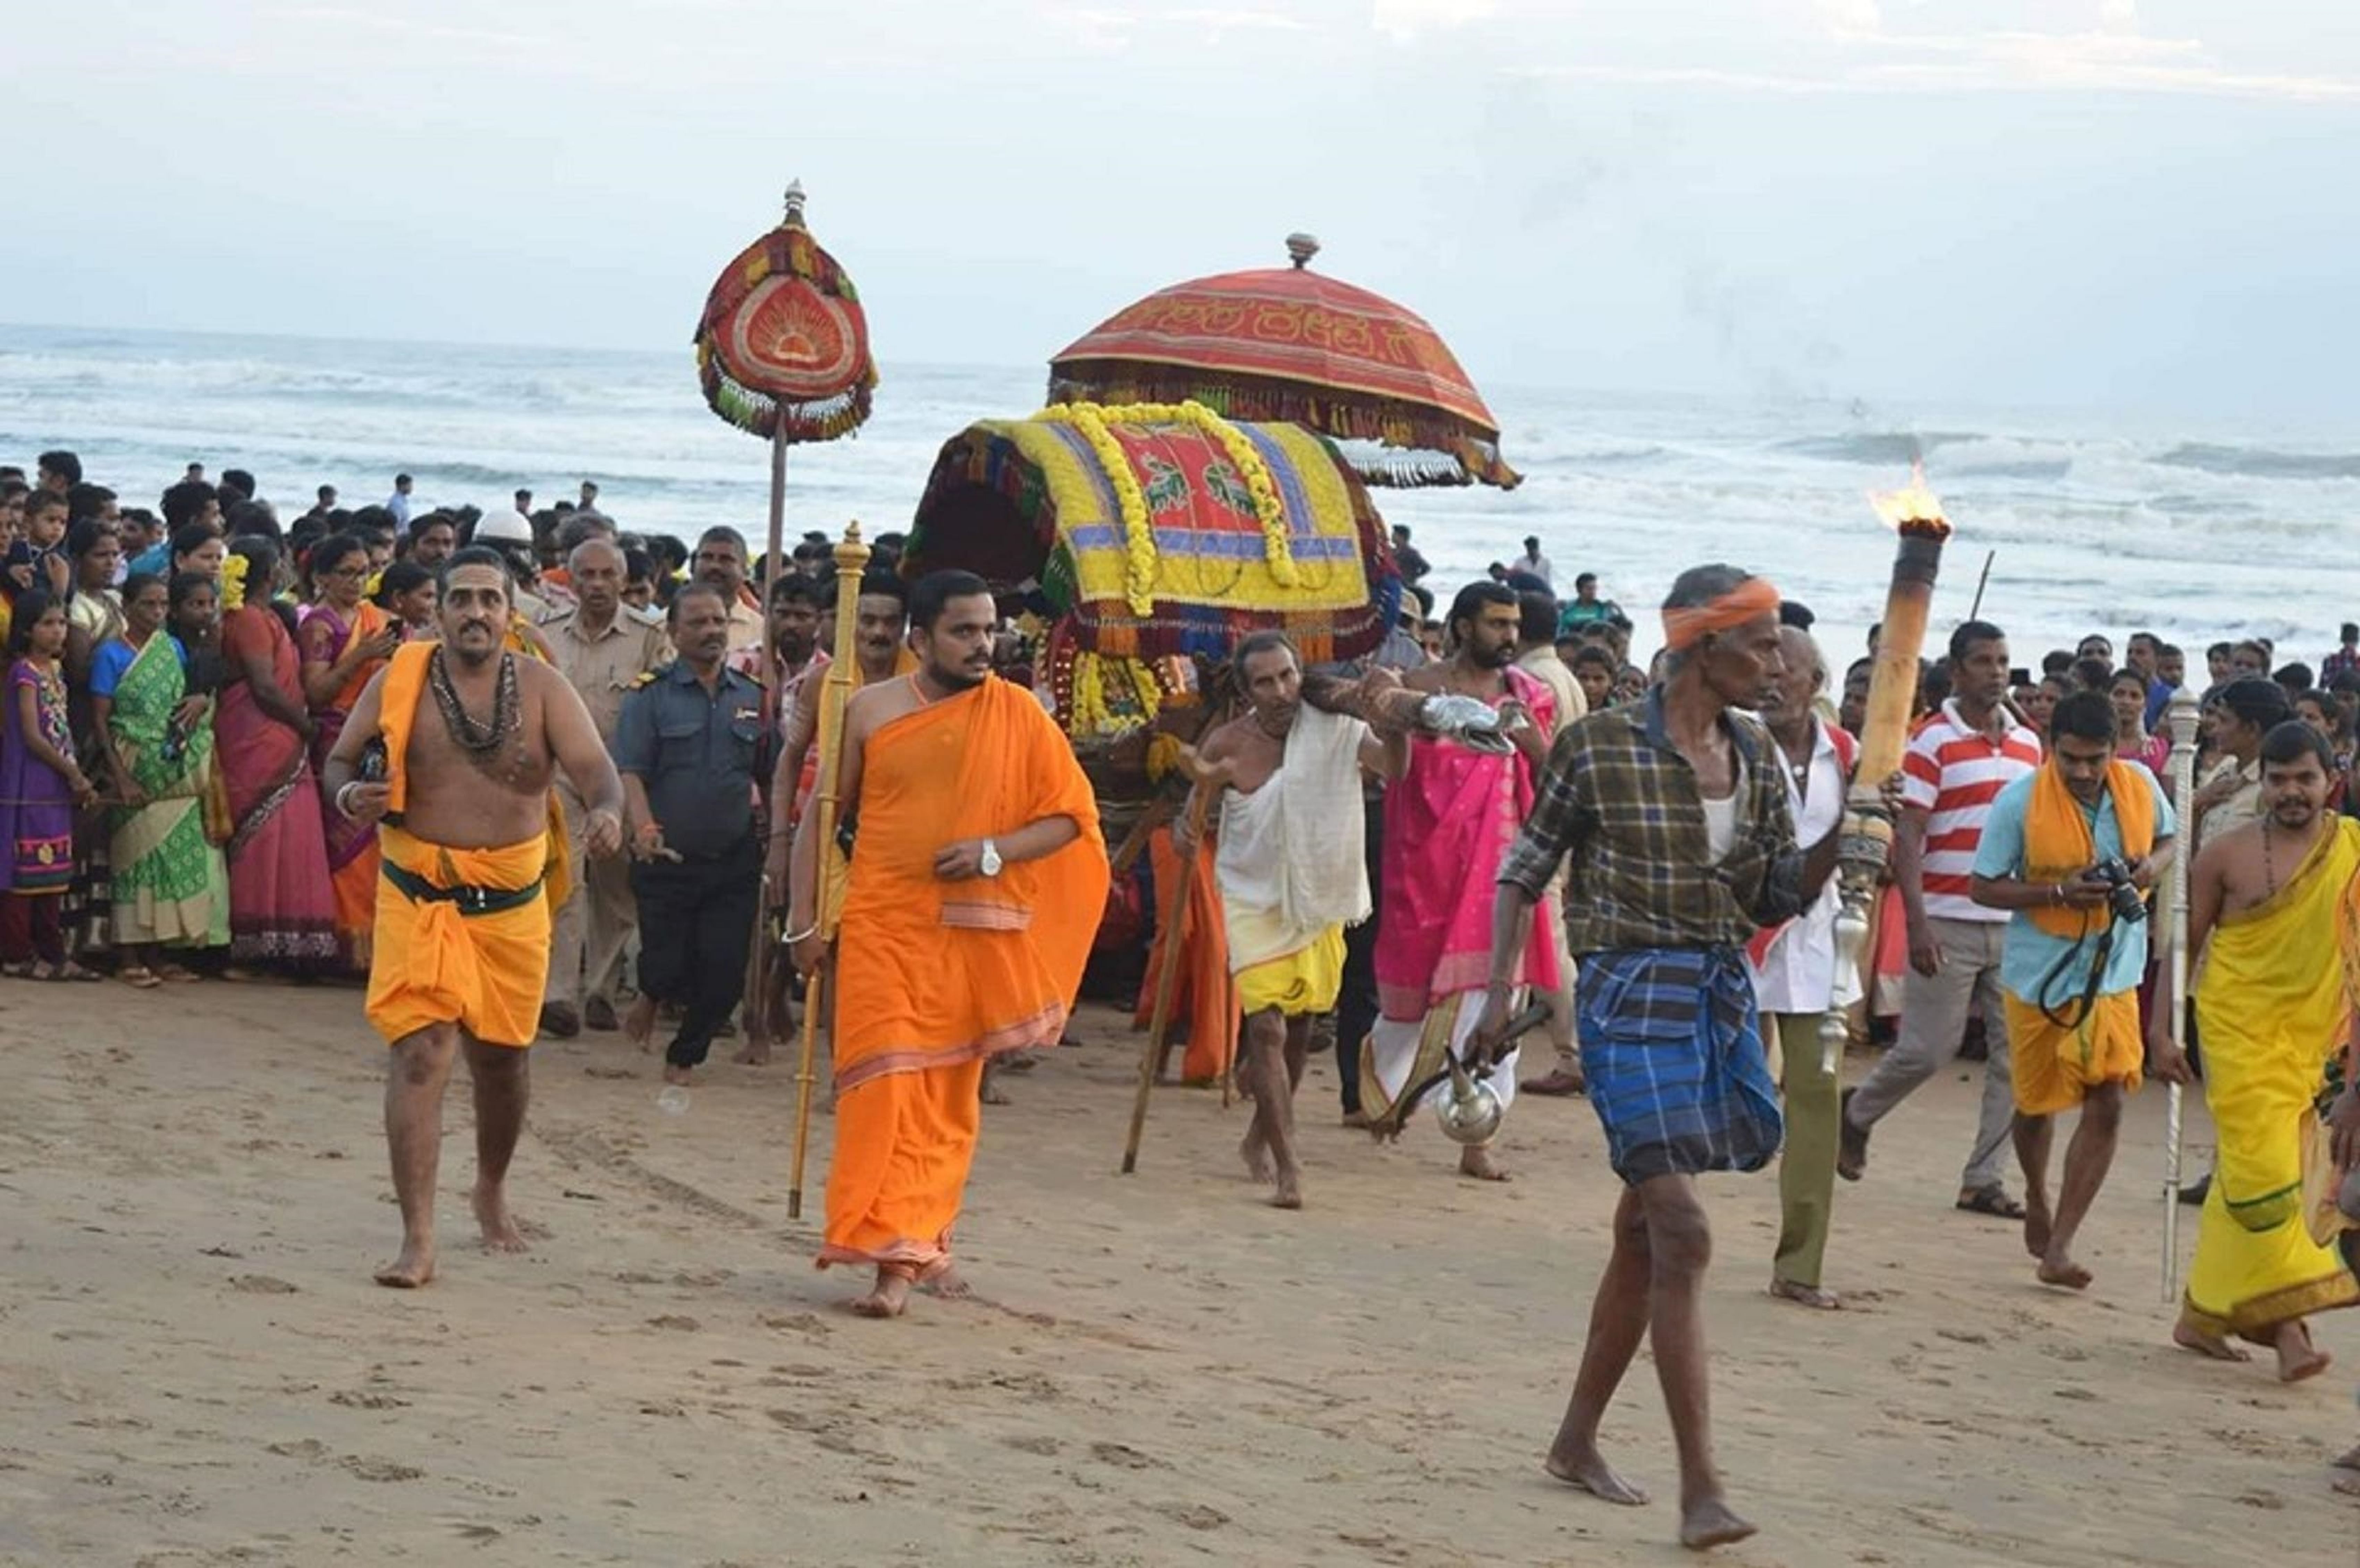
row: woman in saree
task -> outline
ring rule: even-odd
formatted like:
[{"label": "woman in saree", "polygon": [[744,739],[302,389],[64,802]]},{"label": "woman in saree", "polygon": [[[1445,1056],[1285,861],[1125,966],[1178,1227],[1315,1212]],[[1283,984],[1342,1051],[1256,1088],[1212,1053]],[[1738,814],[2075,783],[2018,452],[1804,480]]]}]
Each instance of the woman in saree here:
[{"label": "woman in saree", "polygon": [[116,977],[137,988],[153,988],[160,980],[192,981],[200,976],[176,961],[158,962],[158,948],[186,951],[226,946],[230,939],[230,902],[226,866],[221,849],[207,834],[205,803],[213,775],[214,751],[211,698],[190,692],[188,648],[165,626],[175,602],[213,594],[210,578],[184,573],[169,587],[159,576],[135,572],[123,586],[126,629],[95,650],[90,681],[96,740],[122,802],[111,814],[111,887],[115,941],[123,955]]},{"label": "woman in saree", "polygon": [[236,539],[224,566],[222,651],[225,676],[215,715],[216,755],[225,789],[232,833],[225,846],[231,894],[231,953],[234,964],[262,962],[300,971],[320,969],[333,963],[338,952],[321,807],[308,750],[314,726],[302,701],[300,659],[292,632],[270,597],[281,583],[282,557],[276,540],[249,535]]},{"label": "woman in saree", "polygon": [[[303,695],[314,725],[311,751],[313,771],[320,773],[362,691],[403,639],[402,626],[363,593],[370,569],[367,544],[356,535],[342,534],[322,540],[311,550],[310,567],[318,599],[305,612],[298,631]],[[376,823],[352,822],[322,800],[324,843],[333,894],[335,928],[342,959],[346,967],[361,972],[368,968],[379,863]]]},{"label": "woman in saree", "polygon": [[[113,583],[124,557],[116,534],[106,525],[86,517],[71,527],[65,541],[71,570],[72,593],[67,604],[70,635],[62,664],[70,691],[69,718],[80,754],[91,761],[93,774],[104,793],[111,788],[89,696],[89,682],[96,649],[120,635],[126,626],[121,598]],[[61,915],[69,948],[85,960],[107,953],[114,945],[108,832],[104,819],[95,815],[77,823],[74,877]]]}]

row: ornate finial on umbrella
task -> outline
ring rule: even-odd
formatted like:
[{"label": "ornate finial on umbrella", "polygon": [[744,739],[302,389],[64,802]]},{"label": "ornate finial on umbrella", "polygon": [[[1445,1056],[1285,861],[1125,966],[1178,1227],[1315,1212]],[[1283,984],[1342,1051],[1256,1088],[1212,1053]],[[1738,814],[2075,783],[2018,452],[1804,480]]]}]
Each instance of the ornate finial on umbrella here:
[{"label": "ornate finial on umbrella", "polygon": [[1306,268],[1308,263],[1321,249],[1317,237],[1307,233],[1298,232],[1288,234],[1284,244],[1295,268],[1300,270]]},{"label": "ornate finial on umbrella", "polygon": [[803,212],[806,202],[806,194],[798,178],[791,181],[784,193],[784,225],[798,228],[804,228]]}]

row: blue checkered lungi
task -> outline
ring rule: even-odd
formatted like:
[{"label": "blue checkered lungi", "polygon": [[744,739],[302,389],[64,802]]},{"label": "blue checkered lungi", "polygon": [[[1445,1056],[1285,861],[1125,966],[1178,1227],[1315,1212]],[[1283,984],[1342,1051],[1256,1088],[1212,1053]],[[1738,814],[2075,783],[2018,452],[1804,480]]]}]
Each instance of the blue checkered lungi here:
[{"label": "blue checkered lungi", "polygon": [[1784,1131],[1777,1090],[1770,1076],[1758,1025],[1755,997],[1743,953],[1735,948],[1617,949],[1586,953],[1580,959],[1578,1015],[1581,1058],[1590,1099],[1605,1127],[1612,1169],[1628,1184],[1666,1174],[1759,1171],[1778,1152]]}]

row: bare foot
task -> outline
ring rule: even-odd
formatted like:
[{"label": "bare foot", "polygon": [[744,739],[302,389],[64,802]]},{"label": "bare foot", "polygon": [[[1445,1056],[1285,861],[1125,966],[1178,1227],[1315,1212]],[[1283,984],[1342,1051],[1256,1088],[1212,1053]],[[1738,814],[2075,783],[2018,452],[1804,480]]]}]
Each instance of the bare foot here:
[{"label": "bare foot", "polygon": [[692,1069],[667,1062],[663,1070],[663,1080],[668,1084],[684,1087],[692,1086],[694,1081]]},{"label": "bare foot", "polygon": [[643,994],[634,1000],[622,1020],[624,1035],[643,1052],[650,1051],[653,1029],[657,1015],[657,1003],[653,997]]},{"label": "bare foot", "polygon": [[749,1040],[733,1056],[732,1060],[737,1064],[751,1066],[768,1065],[771,1060],[771,1046],[768,1040]]},{"label": "bare foot", "polygon": [[[2173,1342],[2178,1345],[2211,1358],[2231,1362],[2244,1362],[2251,1360],[2248,1353],[2220,1336],[2205,1333],[2194,1327],[2184,1319],[2176,1324],[2172,1332]],[[2360,1454],[2360,1449],[2355,1449],[2355,1454]]]},{"label": "bare foot", "polygon": [[1721,1497],[1711,1497],[1683,1507],[1680,1543],[1690,1550],[1704,1550],[1742,1541],[1756,1533],[1757,1527],[1734,1513]]},{"label": "bare foot", "polygon": [[946,1265],[944,1269],[921,1282],[920,1289],[935,1297],[946,1300],[961,1300],[972,1297],[973,1289],[954,1265]]},{"label": "bare foot", "polygon": [[483,1245],[486,1251],[505,1253],[522,1253],[530,1249],[522,1231],[508,1211],[502,1190],[478,1187],[473,1194],[473,1207],[481,1227]]},{"label": "bare foot", "polygon": [[2076,1290],[2085,1290],[2094,1278],[2090,1269],[2075,1262],[2063,1251],[2052,1247],[2043,1258],[2036,1271],[2037,1277],[2043,1283]]},{"label": "bare foot", "polygon": [[1275,1191],[1270,1201],[1273,1207],[1289,1210],[1300,1210],[1303,1206],[1298,1171],[1291,1168],[1284,1168],[1278,1171],[1275,1177]]},{"label": "bare foot", "polygon": [[1470,1145],[1462,1149],[1459,1174],[1484,1181],[1506,1182],[1512,1179],[1510,1173],[1491,1160],[1487,1149]]},{"label": "bare foot", "polygon": [[903,1314],[911,1285],[910,1280],[900,1275],[880,1269],[871,1292],[850,1302],[850,1310],[857,1315],[878,1319],[896,1318]]},{"label": "bare foot", "polygon": [[1012,1105],[1011,1098],[987,1077],[982,1083],[979,1091],[979,1101],[982,1105],[998,1106]]},{"label": "bare foot", "polygon": [[2290,1383],[2305,1380],[2325,1371],[2333,1360],[2329,1354],[2317,1348],[2311,1342],[2306,1323],[2300,1319],[2279,1325],[2276,1336],[2276,1349],[2278,1360],[2279,1381]]},{"label": "bare foot", "polygon": [[1839,1296],[1819,1288],[1774,1277],[1767,1291],[1772,1296],[1819,1310],[1832,1311],[1841,1309],[1841,1303]]},{"label": "bare foot", "polygon": [[2331,1463],[2333,1467],[2360,1472],[2360,1444],[2355,1446]]},{"label": "bare foot", "polygon": [[435,1249],[432,1237],[420,1240],[406,1240],[399,1256],[394,1262],[377,1270],[373,1277],[379,1285],[396,1289],[418,1289],[432,1281],[435,1274]]},{"label": "bare foot", "polygon": [[2052,1221],[2045,1195],[2027,1192],[2026,1200],[2026,1213],[2023,1222],[2025,1244],[2028,1254],[2038,1259],[2045,1259],[2049,1251],[2052,1232]]},{"label": "bare foot", "polygon": [[1552,1476],[1603,1500],[1621,1506],[1644,1506],[1649,1501],[1647,1493],[1622,1479],[1592,1447],[1564,1454],[1552,1451],[1545,1462],[1545,1470]]},{"label": "bare foot", "polygon": [[1273,1171],[1262,1139],[1251,1130],[1241,1143],[1240,1151],[1251,1179],[1258,1181],[1268,1181],[1273,1180]]}]

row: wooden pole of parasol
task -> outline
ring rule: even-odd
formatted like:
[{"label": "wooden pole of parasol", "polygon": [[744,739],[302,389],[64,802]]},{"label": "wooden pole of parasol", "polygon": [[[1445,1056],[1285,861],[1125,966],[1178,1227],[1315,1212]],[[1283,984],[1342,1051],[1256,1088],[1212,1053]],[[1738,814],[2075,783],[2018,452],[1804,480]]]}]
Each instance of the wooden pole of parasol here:
[{"label": "wooden pole of parasol", "polygon": [[1199,852],[1214,790],[1200,782],[1193,791],[1186,817],[1187,845],[1178,858],[1178,870],[1164,898],[1159,931],[1165,936],[1163,959],[1158,975],[1148,1033],[1142,1052],[1140,1077],[1130,1122],[1120,1170],[1126,1176],[1135,1171],[1152,1089],[1164,1054],[1163,1037],[1169,1025],[1175,993],[1188,888],[1196,855]]},{"label": "wooden pole of parasol", "polygon": [[[836,835],[845,707],[853,690],[857,667],[858,586],[871,552],[855,521],[833,551],[837,572],[834,658],[825,676],[821,692],[818,734],[820,750],[812,808],[814,817],[813,919],[823,938],[834,937],[839,912],[833,906],[826,860]],[[803,1181],[808,1148],[819,1022],[825,1007],[825,967],[814,970],[807,985],[797,1079],[798,1095],[789,1194],[789,1218],[801,1218]]]},{"label": "wooden pole of parasol", "polygon": [[[2195,694],[2183,686],[2173,691],[2168,709],[2172,739],[2169,768],[2180,841],[2173,847],[2159,923],[2169,953],[2162,998],[2174,1044],[2185,1052],[2191,955],[2187,951],[2187,930],[2190,847],[2195,839],[2196,817],[2192,810],[2199,705]],[[2161,1269],[2162,1300],[2170,1304],[2177,1297],[2183,1087],[2174,1082],[2167,1085],[2163,1190],[2164,1217]]]},{"label": "wooden pole of parasol", "polygon": [[[757,753],[779,745],[780,683],[772,665],[773,643],[770,621],[780,575],[788,444],[783,415],[773,427],[770,455],[770,485],[766,546],[761,581],[763,686],[760,733],[768,745]],[[748,1039],[767,1050],[772,1021],[768,1015],[768,979],[770,956],[770,913],[775,891],[768,886],[766,844],[765,870],[753,923],[748,988],[743,1010]],[[765,791],[762,800],[762,818],[766,834],[775,811]]]}]

